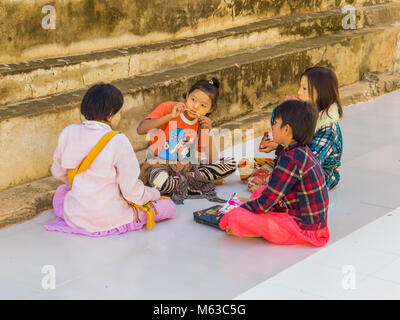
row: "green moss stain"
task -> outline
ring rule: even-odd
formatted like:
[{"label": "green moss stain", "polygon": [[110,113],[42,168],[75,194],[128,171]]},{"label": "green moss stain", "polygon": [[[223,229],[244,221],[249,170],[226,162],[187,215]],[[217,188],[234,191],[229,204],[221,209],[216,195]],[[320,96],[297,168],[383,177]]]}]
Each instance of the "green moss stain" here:
[{"label": "green moss stain", "polygon": [[77,24],[76,29],[67,27],[70,38],[74,38],[73,33],[75,31],[77,32],[76,37],[80,38],[79,40],[89,37],[105,35],[108,36],[113,33],[118,24],[122,23],[127,17],[126,4],[124,0],[105,0],[101,1],[89,0],[85,0],[79,3],[80,5],[75,4],[69,7],[70,12],[69,16],[63,17],[63,27],[67,26],[69,17],[73,17]]},{"label": "green moss stain", "polygon": [[[53,5],[56,10],[56,30],[46,30],[42,28],[41,23],[44,16],[41,11],[44,4],[39,5],[32,1],[16,1],[0,0],[0,31],[3,36],[0,40],[0,46],[3,52],[18,58],[25,50],[46,45],[56,44],[67,47],[73,43],[96,39],[117,37],[127,33],[140,37],[153,33],[166,33],[175,34],[185,29],[200,30],[204,23],[209,23],[214,17],[235,18],[249,15],[262,17],[320,11],[321,5],[328,0],[189,0],[176,0],[172,1],[158,0],[90,0],[70,1],[52,0],[45,4]],[[280,29],[283,34],[309,36],[322,34],[328,31],[336,31],[341,29],[341,20],[339,15],[311,23],[304,22],[295,24],[288,23]],[[335,0],[335,5],[353,4],[357,5],[383,3],[389,0],[382,0],[358,1],[352,0]]]},{"label": "green moss stain", "polygon": [[298,0],[300,1],[293,0],[289,0],[288,2],[291,9],[291,12],[294,13],[299,11],[303,11],[301,10],[307,8],[313,8],[311,9],[316,10],[320,8],[323,1],[324,0]]},{"label": "green moss stain", "polygon": [[278,15],[283,13],[282,9],[289,6],[290,13],[294,13],[298,12],[307,11],[311,9],[319,9],[323,1],[324,0],[233,0],[232,4],[236,16],[240,15],[244,15],[255,14],[264,15],[267,13],[274,15]]},{"label": "green moss stain", "polygon": [[248,111],[254,111],[255,106],[264,106],[276,103],[282,98],[281,93],[289,88],[297,88],[302,73],[308,68],[312,66],[311,59],[306,52],[301,52],[292,54],[273,59],[261,61],[250,65],[243,66],[243,95],[242,100]]},{"label": "green moss stain", "polygon": [[[56,36],[54,30],[44,30],[42,27],[42,20],[45,15],[41,13],[41,8],[31,4],[9,3],[3,3],[2,8],[7,14],[1,29],[3,37],[1,37],[0,42],[1,47],[9,54],[15,54],[18,56],[21,51],[31,44],[45,43],[54,41]],[[48,5],[55,5],[55,2],[49,2]]]},{"label": "green moss stain", "polygon": [[168,3],[158,0],[149,0],[144,2],[134,1],[129,12],[130,22],[132,27],[129,31],[136,35],[142,36],[152,32],[168,32],[175,33],[184,28],[190,26],[189,22],[187,2],[180,0],[168,2]]},{"label": "green moss stain", "polygon": [[249,1],[241,0],[234,1],[235,13],[236,15],[261,14],[272,10],[274,14],[279,14],[282,7],[284,6],[285,2],[284,0],[263,0],[259,1],[255,0],[247,0]]},{"label": "green moss stain", "polygon": [[[8,53],[16,56],[24,50],[37,46],[49,44],[69,45],[76,42],[101,38],[107,38],[122,35],[125,31],[137,36],[143,36],[155,32],[174,34],[186,28],[197,29],[206,21],[212,21],[213,17],[237,17],[250,15],[263,16],[275,16],[288,13],[288,7],[291,13],[318,10],[323,0],[191,0],[176,0],[172,1],[158,0],[91,0],[69,1],[54,0],[46,3],[55,7],[56,11],[56,30],[45,30],[40,26],[44,15],[40,12],[44,4],[37,4],[33,1],[12,1],[0,0],[0,31],[3,36],[0,40],[0,47]],[[307,33],[307,29],[300,32]]]},{"label": "green moss stain", "polygon": [[316,20],[311,23],[306,21],[302,22],[288,22],[281,26],[279,30],[282,35],[300,35],[304,37],[307,37],[315,35],[321,35],[327,33],[341,31],[342,29],[342,23],[341,25],[342,15],[337,15],[335,16],[330,16],[326,18]]},{"label": "green moss stain", "polygon": [[80,2],[66,2],[54,1],[46,3],[46,5],[53,5],[56,11],[56,29],[52,30],[47,30],[42,28],[42,19],[46,16],[41,11],[44,5],[30,4],[25,2],[17,3],[4,3],[0,4],[1,8],[7,13],[6,18],[6,22],[2,29],[2,34],[8,34],[0,39],[0,45],[6,44],[5,50],[14,55],[18,55],[22,50],[40,45],[53,44],[60,44],[67,45],[73,42],[89,39],[98,36],[106,37],[112,34],[118,24],[122,22],[127,16],[123,2],[127,3],[127,0],[105,0],[100,2],[92,0],[84,0]]}]

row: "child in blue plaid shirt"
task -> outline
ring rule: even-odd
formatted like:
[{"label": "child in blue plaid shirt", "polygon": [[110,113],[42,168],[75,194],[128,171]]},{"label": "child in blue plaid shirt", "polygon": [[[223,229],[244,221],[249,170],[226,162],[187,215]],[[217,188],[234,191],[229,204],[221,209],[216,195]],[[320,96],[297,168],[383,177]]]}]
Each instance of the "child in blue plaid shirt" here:
[{"label": "child in blue plaid shirt", "polygon": [[[291,99],[296,99],[308,102],[313,104],[318,107],[319,114],[313,140],[309,145],[312,152],[321,163],[324,173],[326,184],[329,190],[331,190],[336,187],[340,179],[340,175],[338,170],[341,164],[343,145],[342,133],[339,125],[339,121],[343,116],[343,112],[339,94],[337,77],[333,71],[326,67],[313,67],[306,70],[301,77],[300,87],[298,91],[298,97],[287,97],[286,100]],[[264,147],[260,151],[268,153],[275,150],[277,155],[282,151],[282,146],[273,141],[263,143]],[[275,108],[272,113],[271,123],[275,120]]]}]

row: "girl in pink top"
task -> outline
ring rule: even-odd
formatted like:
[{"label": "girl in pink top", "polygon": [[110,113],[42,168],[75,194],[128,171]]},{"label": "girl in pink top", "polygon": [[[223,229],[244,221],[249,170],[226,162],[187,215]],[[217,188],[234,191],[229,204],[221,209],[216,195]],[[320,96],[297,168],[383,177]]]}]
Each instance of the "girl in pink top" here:
[{"label": "girl in pink top", "polygon": [[53,199],[53,204],[56,221],[46,225],[46,229],[50,230],[94,236],[101,236],[121,233],[140,229],[147,223],[147,214],[140,209],[135,217],[135,211],[124,199],[139,205],[143,205],[150,201],[156,201],[155,206],[159,214],[154,217],[156,222],[168,218],[175,218],[175,204],[170,200],[160,198],[160,194],[157,189],[145,186],[139,178],[140,167],[131,143],[124,134],[116,134],[96,157],[87,170],[76,175],[73,181],[72,189],[69,188],[67,170],[76,168],[105,134],[117,126],[121,118],[121,110],[123,103],[122,93],[115,87],[109,84],[97,84],[90,88],[84,96],[81,106],[81,112],[86,119],[82,124],[73,124],[66,127],[60,134],[51,169],[52,175],[67,184],[62,185],[57,189]]}]

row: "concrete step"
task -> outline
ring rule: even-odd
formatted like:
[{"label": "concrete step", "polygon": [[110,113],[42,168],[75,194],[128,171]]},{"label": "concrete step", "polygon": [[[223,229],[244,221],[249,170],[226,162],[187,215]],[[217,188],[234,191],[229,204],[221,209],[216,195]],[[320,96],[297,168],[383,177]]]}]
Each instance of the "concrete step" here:
[{"label": "concrete step", "polygon": [[[342,7],[349,3],[355,7],[390,2],[389,0],[279,0],[176,0],[172,1],[152,0],[110,0],[104,1],[82,0],[55,0],[48,4],[54,8],[53,14],[48,11],[42,14],[42,9],[46,9],[46,1],[23,1],[1,0],[0,5],[0,33],[5,36],[0,37],[0,63],[11,63],[86,53],[94,51],[105,50],[184,38],[205,34],[243,25],[262,19],[280,16],[324,11]],[[42,24],[52,17],[55,21],[54,29],[50,29]]]},{"label": "concrete step", "polygon": [[[147,144],[144,136],[138,136],[136,130],[138,123],[161,102],[180,98],[190,85],[200,78],[216,76],[221,80],[221,93],[218,110],[211,117],[215,126],[249,113],[258,111],[281,100],[285,95],[297,92],[300,75],[306,68],[316,65],[326,65],[332,67],[337,74],[341,86],[359,81],[364,73],[393,71],[400,58],[398,42],[400,27],[389,24],[322,36],[316,38],[293,41],[254,50],[246,50],[233,55],[181,66],[162,72],[122,79],[113,82],[125,95],[125,103],[120,129],[126,133],[136,150],[144,149]],[[82,122],[79,110],[80,103],[85,90],[81,90],[0,106],[0,149],[8,151],[0,154],[0,190],[12,187],[48,176],[54,150],[59,133],[67,124]],[[25,154],[30,156],[21,157]]]},{"label": "concrete step", "polygon": [[[277,17],[256,21],[245,25],[196,36],[144,45],[140,45],[84,54],[17,63],[0,65],[0,104],[3,104],[81,89],[101,81],[108,82],[148,73],[177,67],[181,65],[203,60],[234,54],[238,51],[273,45],[288,41],[311,38],[321,35],[343,30],[342,23],[343,15],[339,8],[333,10]],[[384,23],[390,23],[400,20],[400,3],[386,3],[357,8],[357,29]]]},{"label": "concrete step", "polygon": [[[47,177],[4,190],[0,191],[0,228],[10,227],[10,226],[21,223],[33,218],[42,212],[52,208],[52,199],[55,189],[62,183],[51,177]],[[220,142],[221,150],[225,150],[233,146],[250,140],[254,137],[258,137],[262,136],[265,130],[270,130],[270,120],[271,112],[269,107],[264,110],[258,111],[225,123],[216,128],[220,134],[221,140]],[[340,88],[340,93],[344,106],[367,101],[385,93],[400,89],[400,73],[374,74],[369,73],[360,81]],[[145,157],[145,150],[135,152],[138,158],[142,162]],[[245,133],[252,130],[249,135]]]}]

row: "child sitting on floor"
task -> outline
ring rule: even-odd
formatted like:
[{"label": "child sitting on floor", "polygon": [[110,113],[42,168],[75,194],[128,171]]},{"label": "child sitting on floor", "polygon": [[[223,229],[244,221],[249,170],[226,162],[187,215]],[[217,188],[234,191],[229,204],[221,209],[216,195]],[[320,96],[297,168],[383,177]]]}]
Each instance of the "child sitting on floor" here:
[{"label": "child sitting on floor", "polygon": [[[209,132],[212,128],[211,121],[207,116],[216,110],[219,93],[219,81],[215,77],[210,80],[200,80],[193,85],[188,92],[183,95],[186,103],[181,103],[174,101],[165,102],[161,104],[139,124],[137,130],[138,134],[152,133],[148,150],[146,161],[142,166],[140,178],[148,185],[156,188],[164,195],[172,195],[174,200],[182,204],[182,198],[193,198],[212,197],[211,193],[205,193],[200,184],[190,183],[190,181],[220,184],[224,182],[224,178],[235,172],[236,166],[235,160],[226,158],[221,159],[217,162],[219,150],[215,150],[215,145]],[[197,152],[204,152],[209,155],[206,160],[207,164],[199,164],[196,155],[196,145],[198,145]],[[207,186],[205,189],[210,190]]]},{"label": "child sitting on floor", "polygon": [[275,244],[311,244],[315,246],[323,246],[329,241],[329,232],[327,224],[328,194],[324,178],[324,174],[319,161],[315,157],[307,145],[312,141],[317,119],[317,111],[313,105],[297,100],[289,100],[276,107],[275,118],[272,128],[273,138],[276,143],[282,144],[284,148],[277,157],[275,166],[271,174],[268,184],[259,188],[251,195],[251,199],[239,198],[245,203],[224,215],[219,224],[220,228],[235,236],[260,236]]},{"label": "child sitting on floor", "polygon": [[147,227],[151,228],[154,222],[169,218],[175,218],[176,211],[175,204],[170,200],[160,198],[160,194],[157,189],[144,186],[143,182],[138,179],[140,171],[139,163],[129,140],[124,134],[113,130],[118,124],[121,118],[121,109],[123,105],[123,95],[117,88],[109,84],[98,84],[91,87],[86,93],[81,104],[81,112],[86,119],[82,124],[73,124],[66,127],[60,134],[57,147],[54,154],[51,170],[54,177],[64,182],[56,191],[53,200],[54,212],[57,218],[55,222],[48,224],[45,229],[50,230],[91,236],[102,236],[122,233],[141,229],[147,222]]},{"label": "child sitting on floor", "polygon": [[[339,125],[339,121],[343,114],[339,93],[338,84],[338,80],[334,72],[330,69],[326,67],[313,67],[308,69],[302,74],[301,79],[300,87],[298,91],[298,97],[289,97],[286,99],[297,99],[311,103],[317,107],[319,112],[317,123],[312,142],[309,145],[312,152],[320,162],[323,169],[327,187],[331,190],[336,187],[340,180],[339,168],[341,164],[343,145],[342,133]],[[279,154],[283,147],[274,141],[269,141],[264,143],[260,151],[268,153],[274,150]],[[275,116],[275,108],[272,113],[271,124],[274,120]],[[259,186],[267,182],[267,180],[259,184]],[[247,180],[252,182],[252,176]]]}]

